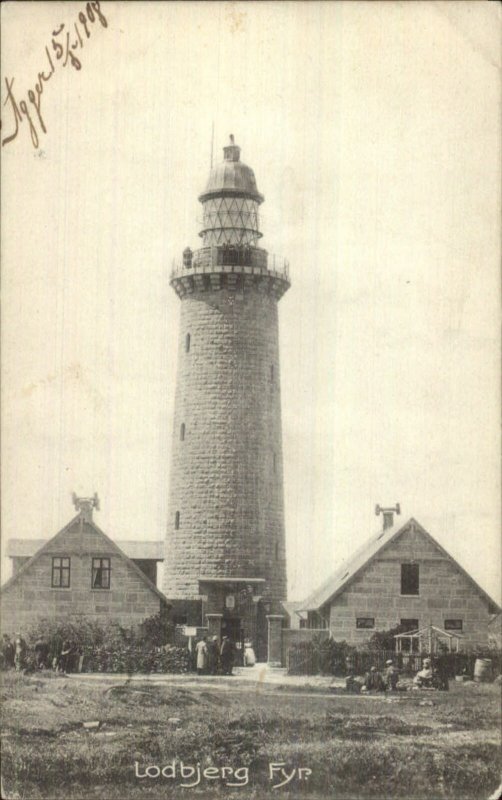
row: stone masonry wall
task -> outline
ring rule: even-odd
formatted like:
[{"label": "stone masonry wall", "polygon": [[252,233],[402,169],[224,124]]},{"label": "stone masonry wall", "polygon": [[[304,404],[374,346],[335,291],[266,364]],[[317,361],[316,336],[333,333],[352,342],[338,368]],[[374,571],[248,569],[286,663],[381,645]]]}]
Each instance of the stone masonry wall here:
[{"label": "stone masonry wall", "polygon": [[[39,618],[55,619],[80,614],[105,620],[112,619],[129,626],[160,612],[161,598],[145,584],[130,565],[116,553],[94,527],[77,519],[70,527],[53,538],[41,556],[18,577],[3,589],[1,601],[2,609],[1,621],[2,631],[10,633],[26,630]],[[111,590],[91,588],[92,556],[111,557]],[[71,561],[70,589],[51,588],[52,556],[69,556]]]},{"label": "stone masonry wall", "polygon": [[[272,601],[286,599],[286,568],[284,522],[277,299],[254,285],[238,289],[202,290],[186,295],[182,300],[169,505],[163,590],[168,598],[193,598],[199,594],[198,577],[261,577],[267,580],[262,594]],[[179,527],[176,531],[176,512],[179,512]],[[187,353],[187,334],[190,338],[190,348]]]},{"label": "stone masonry wall", "polygon": [[[390,629],[400,623],[401,619],[418,619],[419,628],[431,624],[444,629],[445,619],[463,619],[463,638],[461,647],[486,646],[488,642],[488,624],[490,617],[486,602],[451,560],[435,547],[433,543],[417,529],[404,532],[400,538],[382,551],[355,580],[350,583],[342,594],[335,598],[330,607],[330,632],[335,640],[344,640],[354,645],[361,644],[369,639],[373,631]],[[419,564],[419,596],[401,596],[401,564],[415,559]],[[375,626],[373,630],[356,628],[356,617],[375,617]]]}]

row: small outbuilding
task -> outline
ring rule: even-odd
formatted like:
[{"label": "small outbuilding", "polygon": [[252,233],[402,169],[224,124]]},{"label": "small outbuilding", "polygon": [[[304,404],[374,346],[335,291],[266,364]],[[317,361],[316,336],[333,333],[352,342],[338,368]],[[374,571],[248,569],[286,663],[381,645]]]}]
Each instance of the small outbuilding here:
[{"label": "small outbuilding", "polygon": [[461,649],[460,645],[463,638],[462,634],[455,634],[441,629],[431,624],[418,630],[406,632],[394,635],[396,654],[403,653],[421,653],[426,652],[430,654],[439,654],[445,652],[457,652]]}]

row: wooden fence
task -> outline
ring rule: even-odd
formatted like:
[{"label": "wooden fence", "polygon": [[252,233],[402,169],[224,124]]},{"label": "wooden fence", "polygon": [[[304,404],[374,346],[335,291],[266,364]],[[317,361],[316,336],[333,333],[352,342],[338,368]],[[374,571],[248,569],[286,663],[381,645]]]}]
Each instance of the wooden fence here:
[{"label": "wooden fence", "polygon": [[[422,663],[427,654],[394,653],[394,651],[378,650],[358,650],[347,655],[332,653],[328,656],[318,647],[293,647],[288,648],[286,656],[286,664],[289,674],[300,674],[305,675],[328,674],[343,677],[352,672],[356,675],[363,675],[373,666],[380,670],[384,670],[387,660],[391,659],[403,675],[412,675],[422,668]],[[464,674],[472,678],[474,674],[474,666],[477,658],[490,658],[493,677],[502,673],[502,654],[498,652],[468,653],[460,652],[442,654],[433,658],[434,663],[446,675],[452,678],[456,675]]]}]

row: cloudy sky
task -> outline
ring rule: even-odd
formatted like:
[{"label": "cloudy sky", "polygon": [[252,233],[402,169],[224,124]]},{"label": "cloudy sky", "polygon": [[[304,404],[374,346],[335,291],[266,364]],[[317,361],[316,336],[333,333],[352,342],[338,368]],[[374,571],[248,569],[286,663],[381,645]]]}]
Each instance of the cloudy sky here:
[{"label": "cloudy sky", "polygon": [[[265,197],[262,218],[265,248],[290,260],[292,287],[279,304],[286,516],[290,597],[299,600],[381,525],[373,506],[401,502],[403,520],[414,515],[496,599],[500,600],[500,403],[499,370],[500,148],[499,5],[481,2],[351,3],[100,3],[106,23],[81,21],[85,3],[3,3],[2,70],[2,161],[3,252],[2,537],[50,537],[73,516],[70,493],[99,493],[102,504],[95,520],[112,538],[159,539],[165,533],[179,300],[169,286],[169,270],[185,246],[198,247],[199,194],[208,175],[213,122],[215,160],[232,132]],[[64,42],[68,32],[81,68],[51,43]],[[47,78],[38,97],[35,86],[41,70]]]}]

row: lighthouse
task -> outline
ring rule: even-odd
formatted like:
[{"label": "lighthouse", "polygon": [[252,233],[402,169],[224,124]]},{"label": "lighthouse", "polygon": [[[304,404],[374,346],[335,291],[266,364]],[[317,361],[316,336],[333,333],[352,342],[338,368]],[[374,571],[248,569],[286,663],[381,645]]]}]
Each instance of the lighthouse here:
[{"label": "lighthouse", "polygon": [[172,605],[173,623],[206,629],[207,636],[229,637],[241,653],[245,640],[252,640],[259,660],[276,661],[282,616],[281,604],[286,598],[286,577],[278,317],[278,302],[290,286],[288,264],[271,257],[260,245],[259,209],[265,198],[259,191],[253,170],[240,160],[240,149],[231,136],[222,161],[211,168],[205,189],[199,197],[202,207],[201,248],[185,248],[180,265],[174,268],[169,281],[181,301],[178,356],[164,568],[163,592]]}]

